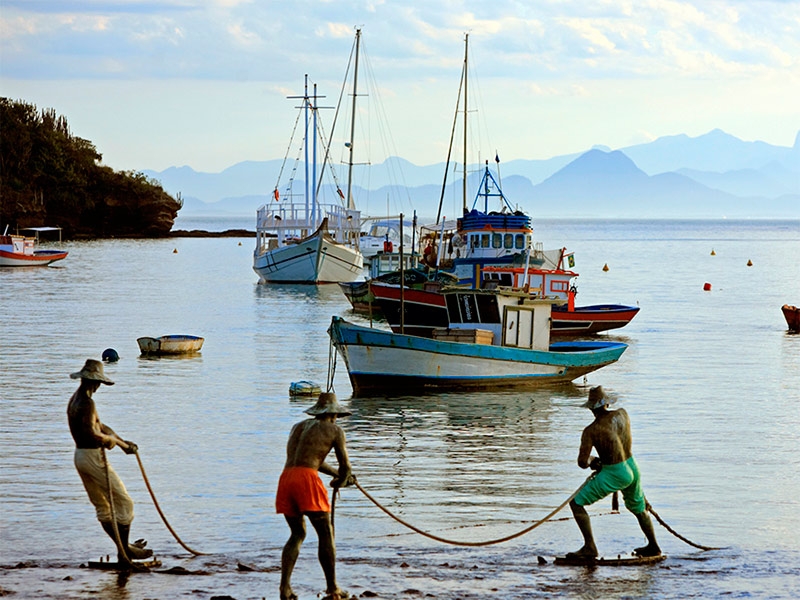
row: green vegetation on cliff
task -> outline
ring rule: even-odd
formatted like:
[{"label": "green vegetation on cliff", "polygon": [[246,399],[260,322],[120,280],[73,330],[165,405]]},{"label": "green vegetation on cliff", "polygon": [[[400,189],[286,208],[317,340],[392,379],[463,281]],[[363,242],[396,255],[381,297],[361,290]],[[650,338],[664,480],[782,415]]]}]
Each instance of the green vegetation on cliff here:
[{"label": "green vegetation on cliff", "polygon": [[165,192],[159,183],[138,172],[118,172],[100,164],[102,156],[91,142],[71,134],[65,118],[51,109],[38,110],[35,105],[0,97],[0,225],[13,231],[19,228],[47,225],[61,226],[65,237],[155,237],[168,235],[182,203]]}]

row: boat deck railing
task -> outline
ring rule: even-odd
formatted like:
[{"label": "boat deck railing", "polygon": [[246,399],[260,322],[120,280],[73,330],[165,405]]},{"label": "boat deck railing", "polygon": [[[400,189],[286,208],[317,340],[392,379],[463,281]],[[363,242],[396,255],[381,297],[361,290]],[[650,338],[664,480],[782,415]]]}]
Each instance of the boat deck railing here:
[{"label": "boat deck railing", "polygon": [[275,202],[258,208],[257,215],[256,229],[258,237],[265,237],[269,234],[276,236],[281,243],[286,240],[303,238],[313,233],[327,216],[328,222],[328,231],[338,243],[357,243],[360,233],[360,211],[346,208],[337,204],[318,204],[315,209],[305,203],[283,202]]}]

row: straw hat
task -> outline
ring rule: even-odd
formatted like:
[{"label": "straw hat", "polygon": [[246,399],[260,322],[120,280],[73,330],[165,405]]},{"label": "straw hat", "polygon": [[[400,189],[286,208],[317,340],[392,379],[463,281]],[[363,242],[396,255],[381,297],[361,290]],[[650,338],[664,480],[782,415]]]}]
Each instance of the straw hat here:
[{"label": "straw hat", "polygon": [[583,406],[593,410],[604,406],[608,406],[615,403],[617,400],[616,396],[606,393],[601,386],[597,386],[590,388],[588,399]]},{"label": "straw hat", "polygon": [[104,375],[103,365],[100,361],[92,359],[87,359],[85,365],[80,371],[70,374],[71,379],[83,379],[99,381],[107,385],[112,385],[115,383]]},{"label": "straw hat", "polygon": [[306,410],[306,413],[311,415],[334,414],[342,417],[351,415],[352,413],[343,409],[338,403],[335,393],[324,392],[319,395],[318,400],[314,406]]}]

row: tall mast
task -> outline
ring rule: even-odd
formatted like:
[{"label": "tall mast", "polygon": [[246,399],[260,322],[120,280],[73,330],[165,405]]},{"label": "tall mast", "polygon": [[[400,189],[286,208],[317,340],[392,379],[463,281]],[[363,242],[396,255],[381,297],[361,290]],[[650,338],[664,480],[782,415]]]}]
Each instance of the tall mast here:
[{"label": "tall mast", "polygon": [[464,112],[463,135],[463,180],[462,184],[463,192],[463,212],[466,213],[467,207],[467,120],[468,77],[468,32],[465,36],[464,74]]},{"label": "tall mast", "polygon": [[[321,208],[318,215],[317,210],[318,205],[317,200],[317,157],[318,153],[317,146],[318,117],[317,94],[317,83],[313,84],[313,101],[312,112],[313,122],[312,171],[313,190],[312,207],[312,226],[315,230],[318,225],[318,220],[321,220]],[[305,146],[308,146],[307,141]]]},{"label": "tall mast", "polygon": [[309,124],[309,117],[308,113],[309,107],[308,84],[308,75],[305,73],[304,84],[304,94],[303,98],[304,118],[304,159],[305,199],[305,209],[306,219],[308,219],[309,214],[309,207],[310,197],[309,188],[310,184],[309,177],[309,150],[308,146]]},{"label": "tall mast", "polygon": [[347,191],[348,204],[347,209],[352,210],[356,209],[352,194],[353,149],[356,112],[357,87],[359,54],[361,30],[357,28],[356,33],[356,41],[355,58],[353,82],[353,93],[351,123],[349,150],[348,184]]}]

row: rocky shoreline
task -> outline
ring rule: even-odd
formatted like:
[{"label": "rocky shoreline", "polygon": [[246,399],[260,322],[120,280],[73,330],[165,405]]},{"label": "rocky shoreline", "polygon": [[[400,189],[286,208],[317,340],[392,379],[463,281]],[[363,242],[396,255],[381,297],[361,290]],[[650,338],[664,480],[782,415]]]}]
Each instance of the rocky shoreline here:
[{"label": "rocky shoreline", "polygon": [[170,231],[169,236],[172,237],[185,237],[200,238],[207,237],[211,238],[226,237],[255,237],[257,232],[244,229],[230,229],[223,231],[189,230],[180,230]]}]

